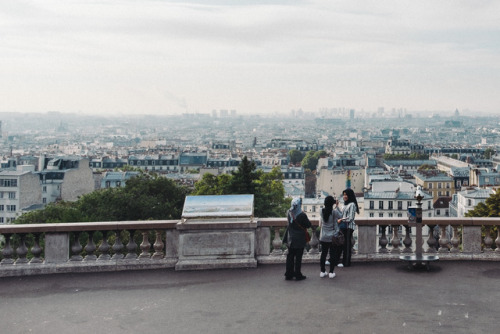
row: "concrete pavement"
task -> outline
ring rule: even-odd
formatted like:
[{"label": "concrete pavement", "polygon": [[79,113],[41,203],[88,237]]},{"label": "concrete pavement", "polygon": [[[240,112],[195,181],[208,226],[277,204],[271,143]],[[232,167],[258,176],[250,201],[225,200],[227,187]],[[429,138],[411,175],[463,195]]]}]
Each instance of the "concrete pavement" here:
[{"label": "concrete pavement", "polygon": [[443,261],[431,264],[431,271],[409,271],[403,262],[354,263],[350,268],[336,268],[337,278],[319,278],[319,264],[304,264],[303,273],[309,277],[303,281],[284,281],[284,265],[262,265],[255,269],[237,269],[202,271],[157,270],[49,275],[0,278],[0,333],[207,333],[443,333],[499,333],[498,304],[500,300],[500,262],[481,262]]}]

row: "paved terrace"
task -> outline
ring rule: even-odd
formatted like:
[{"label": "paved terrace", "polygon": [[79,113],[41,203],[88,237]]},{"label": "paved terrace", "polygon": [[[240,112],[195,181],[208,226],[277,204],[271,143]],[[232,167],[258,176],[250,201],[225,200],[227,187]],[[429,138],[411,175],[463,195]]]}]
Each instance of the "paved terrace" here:
[{"label": "paved terrace", "polygon": [[500,263],[484,261],[442,261],[432,263],[430,271],[410,271],[404,262],[359,262],[348,268],[337,268],[337,278],[319,278],[319,264],[304,264],[303,273],[309,277],[303,281],[284,281],[284,264],[269,264],[250,269],[227,269],[200,271],[178,271],[167,269],[90,273],[74,273],[0,278],[0,333],[264,333],[491,333],[500,333],[498,303],[500,299]]}]

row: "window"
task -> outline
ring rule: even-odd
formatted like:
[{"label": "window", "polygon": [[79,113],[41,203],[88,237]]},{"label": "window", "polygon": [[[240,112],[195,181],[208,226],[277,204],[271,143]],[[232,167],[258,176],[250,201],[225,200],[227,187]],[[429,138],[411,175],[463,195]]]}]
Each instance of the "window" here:
[{"label": "window", "polygon": [[459,179],[457,182],[457,188],[460,188],[461,186],[461,182]]},{"label": "window", "polygon": [[450,188],[450,183],[448,183],[450,182],[446,183],[446,188]]},{"label": "window", "polygon": [[402,217],[402,213],[398,213],[398,217]]},{"label": "window", "polygon": [[15,211],[16,211],[16,205],[6,205],[7,212],[8,211],[12,211],[10,212]]},{"label": "window", "polygon": [[430,189],[434,188],[433,187],[433,183],[431,182],[429,182],[428,187]]},{"label": "window", "polygon": [[448,196],[450,196],[450,192],[448,191],[446,191],[446,196],[450,197]]},{"label": "window", "polygon": [[388,204],[388,209],[392,210],[393,208],[393,201],[389,201]]},{"label": "window", "polygon": [[0,211],[4,211],[4,205],[0,205]]},{"label": "window", "polygon": [[398,206],[398,210],[402,210],[403,205],[402,207],[402,201],[399,201],[397,202]]},{"label": "window", "polygon": [[379,209],[384,209],[384,205],[383,204],[384,202],[383,201],[379,201]]},{"label": "window", "polygon": [[117,181],[116,184],[117,187],[120,187],[121,185],[121,181]]},{"label": "window", "polygon": [[383,213],[379,213],[379,217],[383,217],[385,215]]},{"label": "window", "polygon": [[428,217],[432,217],[432,213],[430,211],[428,214]]},{"label": "window", "polygon": [[16,192],[9,192],[9,199],[15,199],[16,197]]},{"label": "window", "polygon": [[47,187],[45,186],[44,185],[42,191],[45,192],[47,192]]},{"label": "window", "polygon": [[370,201],[369,206],[369,208],[373,210],[374,208],[374,201]]},{"label": "window", "polygon": [[407,208],[408,208],[412,206],[412,202],[411,201],[407,201]]},{"label": "window", "polygon": [[369,213],[369,217],[374,217],[374,213]]},{"label": "window", "polygon": [[428,208],[430,211],[431,207],[431,203],[432,202],[428,201]]},{"label": "window", "polygon": [[0,217],[0,223],[4,223],[4,217]]},{"label": "window", "polygon": [[0,179],[0,187],[17,187],[17,179]]},{"label": "window", "polygon": [[438,183],[438,189],[441,189],[442,187],[442,183]]},{"label": "window", "polygon": [[436,211],[437,215],[438,215],[442,214],[440,213],[440,209],[437,209]]},{"label": "window", "polygon": [[42,201],[43,204],[46,204],[47,203],[47,199],[45,198],[43,198]]},{"label": "window", "polygon": [[106,181],[105,184],[105,188],[110,188],[110,181]]},{"label": "window", "polygon": [[393,213],[389,213],[389,217],[393,217]]},{"label": "window", "polygon": [[304,209],[303,209],[306,213],[307,211],[307,206],[304,206]]},{"label": "window", "polygon": [[471,199],[468,199],[467,202],[468,204],[466,205],[471,206],[472,204],[472,203]]}]

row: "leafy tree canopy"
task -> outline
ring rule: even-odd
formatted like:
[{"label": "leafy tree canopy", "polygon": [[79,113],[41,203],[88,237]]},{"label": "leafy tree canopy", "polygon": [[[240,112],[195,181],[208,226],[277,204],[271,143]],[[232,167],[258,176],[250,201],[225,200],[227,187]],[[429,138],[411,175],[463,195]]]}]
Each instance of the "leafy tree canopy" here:
[{"label": "leafy tree canopy", "polygon": [[384,154],[384,160],[426,160],[429,158],[427,154],[413,152],[415,153],[407,154],[387,154],[389,153]]},{"label": "leafy tree canopy", "polygon": [[323,150],[319,150],[321,151],[308,151],[302,161],[302,165],[305,169],[314,170],[316,169],[319,158],[327,155],[327,152]]},{"label": "leafy tree canopy", "polygon": [[480,203],[472,210],[468,211],[465,215],[467,217],[500,217],[500,189],[499,189],[486,200],[484,203]]},{"label": "leafy tree canopy", "polygon": [[297,150],[293,149],[288,152],[288,153],[291,165],[292,164],[296,164],[301,162],[304,157],[303,153]]},{"label": "leafy tree canopy", "polygon": [[195,184],[195,190],[192,195],[218,195],[241,194],[254,194],[254,214],[258,217],[283,217],[289,206],[290,200],[284,198],[285,193],[282,182],[283,176],[279,167],[274,167],[270,173],[265,173],[260,170],[256,170],[255,162],[251,162],[244,156],[237,170],[231,174],[222,174],[217,176],[210,174],[203,175],[202,179]]},{"label": "leafy tree canopy", "polygon": [[128,180],[124,188],[111,188],[95,191],[81,197],[75,202],[64,202],[52,203],[43,209],[26,213],[16,219],[14,223],[19,224],[42,223],[85,222],[108,221],[179,219],[181,215],[185,197],[188,193],[187,188],[179,186],[171,180],[154,175],[144,173]]}]

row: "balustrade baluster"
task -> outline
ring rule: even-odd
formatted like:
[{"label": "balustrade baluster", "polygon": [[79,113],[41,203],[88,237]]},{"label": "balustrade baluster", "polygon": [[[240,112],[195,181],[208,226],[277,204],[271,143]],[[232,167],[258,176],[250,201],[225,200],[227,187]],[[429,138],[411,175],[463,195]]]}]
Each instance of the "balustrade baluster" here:
[{"label": "balustrade baluster", "polygon": [[436,247],[437,242],[434,236],[434,229],[435,225],[428,225],[428,230],[429,230],[427,242],[428,246],[427,252],[430,253],[435,253],[437,252]]},{"label": "balustrade baluster", "polygon": [[86,253],[86,255],[84,259],[84,261],[95,261],[97,260],[97,256],[94,254],[97,248],[95,243],[94,242],[93,238],[94,234],[94,231],[90,231],[92,232],[89,232],[89,238],[87,243],[84,249]]},{"label": "balustrade baluster", "polygon": [[403,253],[412,253],[412,247],[411,249],[412,242],[411,235],[410,237],[411,231],[411,227],[409,226],[405,226],[405,237],[403,241],[403,243],[405,246]]},{"label": "balustrade baluster", "polygon": [[129,230],[129,242],[128,242],[126,247],[127,251],[127,253],[125,257],[128,260],[133,260],[137,259],[136,248],[137,250],[137,244],[135,243],[134,236],[135,230]]},{"label": "balustrade baluster", "polygon": [[309,243],[310,247],[309,254],[318,254],[319,252],[318,248],[319,244],[319,242],[318,238],[316,234],[317,226],[313,226],[311,227],[312,231],[311,239]]},{"label": "balustrade baluster", "polygon": [[74,239],[73,243],[71,247],[72,257],[71,255],[70,261],[82,261],[83,259],[81,253],[83,249],[79,239],[80,233],[81,232],[74,232]]},{"label": "balustrade baluster", "polygon": [[116,231],[115,234],[115,241],[112,247],[114,254],[112,257],[113,260],[123,259],[124,257],[124,255],[122,253],[122,251],[124,247],[123,243],[121,241],[120,231]]},{"label": "balustrade baluster", "polygon": [[140,245],[141,251],[142,251],[140,255],[139,254],[139,259],[150,259],[151,255],[149,252],[151,248],[151,244],[148,237],[149,235],[149,231],[143,231],[142,233],[143,239],[141,244]]},{"label": "balustrade baluster", "polygon": [[453,226],[453,236],[451,240],[452,249],[449,251],[453,253],[457,253],[461,250],[459,248],[460,240],[458,230],[459,226],[455,226],[457,225]]},{"label": "balustrade baluster", "polygon": [[272,242],[273,248],[273,252],[272,250],[271,255],[273,255],[278,256],[283,254],[282,247],[282,240],[280,236],[280,227],[274,227],[274,238]]},{"label": "balustrade baluster", "polygon": [[27,234],[24,233],[20,234],[20,244],[16,250],[16,252],[18,256],[17,260],[15,262],[16,266],[18,264],[24,264],[28,263],[27,255],[28,253],[28,249],[26,245],[26,235]]},{"label": "balustrade baluster", "polygon": [[496,247],[495,251],[498,252],[500,252],[500,226],[497,226],[497,237],[495,241]]},{"label": "balustrade baluster", "polygon": [[111,257],[109,253],[111,247],[110,246],[108,242],[108,235],[107,237],[108,231],[103,231],[103,239],[100,244],[97,251],[101,253],[98,258],[98,261],[106,261],[111,259]]},{"label": "balustrade baluster", "polygon": [[155,251],[153,255],[152,254],[152,259],[157,260],[162,259],[164,256],[163,250],[164,248],[164,244],[162,240],[162,231],[155,231],[156,235],[156,239],[154,244],[153,245]]},{"label": "balustrade baluster", "polygon": [[392,225],[393,230],[393,234],[392,241],[391,241],[393,249],[392,248],[391,253],[400,253],[401,251],[399,247],[401,243],[399,237],[398,232],[399,226],[397,225]]},{"label": "balustrade baluster", "polygon": [[443,226],[439,226],[441,233],[439,241],[440,248],[439,249],[439,253],[448,253],[449,251],[449,245],[448,247],[449,241],[446,232],[447,226],[445,225],[441,225]]},{"label": "balustrade baluster", "polygon": [[379,253],[388,253],[387,244],[388,244],[388,240],[386,234],[386,230],[387,226],[385,225],[381,225],[380,227],[382,230],[382,234],[379,239],[379,244],[380,248],[379,249]]},{"label": "balustrade baluster", "polygon": [[32,248],[31,249],[31,253],[33,254],[33,258],[30,260],[30,264],[34,264],[43,263],[43,259],[41,257],[42,249],[40,246],[40,233],[35,233],[34,236],[34,244]]},{"label": "balustrade baluster", "polygon": [[492,247],[493,243],[493,239],[491,237],[491,226],[485,226],[485,227],[484,250],[485,252],[489,252],[493,251]]},{"label": "balustrade baluster", "polygon": [[15,261],[12,258],[14,254],[14,250],[11,245],[11,234],[4,234],[5,239],[5,243],[4,247],[2,251],[2,255],[3,259],[1,260],[0,264],[4,265],[10,264],[14,264]]}]

